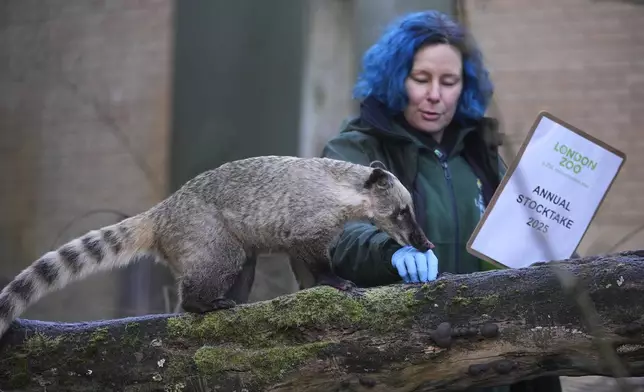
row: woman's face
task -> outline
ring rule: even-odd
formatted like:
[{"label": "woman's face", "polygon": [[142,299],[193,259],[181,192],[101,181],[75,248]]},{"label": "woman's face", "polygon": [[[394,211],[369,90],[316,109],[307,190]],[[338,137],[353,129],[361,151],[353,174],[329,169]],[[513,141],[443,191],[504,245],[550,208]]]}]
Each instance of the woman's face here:
[{"label": "woman's face", "polygon": [[408,105],[404,111],[405,118],[416,129],[429,133],[436,141],[440,142],[445,128],[451,121],[455,113],[463,86],[462,79],[462,58],[460,52],[452,46],[447,44],[434,44],[421,48],[415,55],[412,68],[405,82],[405,86],[408,97]]}]

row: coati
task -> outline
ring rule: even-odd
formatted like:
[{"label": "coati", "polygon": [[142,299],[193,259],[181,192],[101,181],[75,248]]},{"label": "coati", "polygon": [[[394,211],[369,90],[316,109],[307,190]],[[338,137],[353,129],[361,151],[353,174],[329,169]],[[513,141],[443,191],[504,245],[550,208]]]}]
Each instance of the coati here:
[{"label": "coati", "polygon": [[168,266],[177,280],[181,305],[185,312],[202,313],[236,306],[227,293],[244,267],[248,255],[260,251],[281,251],[307,266],[317,285],[329,285],[341,290],[350,290],[356,285],[332,273],[327,246],[340,232],[345,222],[352,220],[368,220],[388,234],[401,245],[411,245],[424,252],[433,247],[416,222],[410,193],[393,174],[376,165],[367,166],[326,158],[303,158],[284,156],[262,156],[233,161],[197,175],[168,197],[146,211],[115,224],[91,231],[45,254],[22,271],[0,293],[0,337],[4,334],[11,322],[31,305],[49,292],[60,289],[95,272],[124,266],[145,254],[150,254]]}]

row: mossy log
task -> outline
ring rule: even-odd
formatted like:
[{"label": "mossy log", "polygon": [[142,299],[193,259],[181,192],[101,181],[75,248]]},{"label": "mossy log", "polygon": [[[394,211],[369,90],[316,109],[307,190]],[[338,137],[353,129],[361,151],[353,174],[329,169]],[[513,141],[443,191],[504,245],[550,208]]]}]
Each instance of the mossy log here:
[{"label": "mossy log", "polygon": [[[203,315],[160,315],[87,323],[64,324],[17,320],[0,342],[0,390],[5,391],[299,391],[423,391],[456,390],[473,386],[501,385],[546,375],[612,375],[610,367],[583,317],[577,302],[563,287],[549,264],[520,269],[445,276],[429,284],[397,285],[368,289],[349,295],[328,287],[318,287],[270,300]],[[573,274],[591,298],[605,339],[629,376],[644,376],[644,331],[641,324],[644,311],[644,252],[637,251],[556,263],[560,268]]]}]

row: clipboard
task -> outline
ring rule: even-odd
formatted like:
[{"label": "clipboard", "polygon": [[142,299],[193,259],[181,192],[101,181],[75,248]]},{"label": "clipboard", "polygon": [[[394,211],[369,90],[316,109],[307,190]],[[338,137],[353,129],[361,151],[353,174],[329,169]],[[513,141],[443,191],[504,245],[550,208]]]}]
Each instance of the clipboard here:
[{"label": "clipboard", "polygon": [[520,148],[467,243],[467,252],[500,268],[521,268],[537,262],[568,259],[576,251],[614,182],[626,161],[626,155],[621,151],[546,111],[540,111]]}]

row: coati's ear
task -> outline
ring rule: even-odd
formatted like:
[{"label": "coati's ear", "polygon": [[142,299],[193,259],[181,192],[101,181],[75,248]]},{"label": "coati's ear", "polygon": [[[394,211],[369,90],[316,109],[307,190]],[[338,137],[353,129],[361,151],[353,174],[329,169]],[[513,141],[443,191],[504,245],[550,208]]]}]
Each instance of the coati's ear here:
[{"label": "coati's ear", "polygon": [[369,166],[372,168],[379,168],[385,170],[387,170],[386,166],[381,161],[375,160],[377,161],[372,161]]},{"label": "coati's ear", "polygon": [[369,177],[365,182],[364,187],[367,188],[372,188],[374,185],[380,188],[386,188],[391,186],[391,180],[388,173],[384,170],[380,168],[374,168],[371,173]]}]

